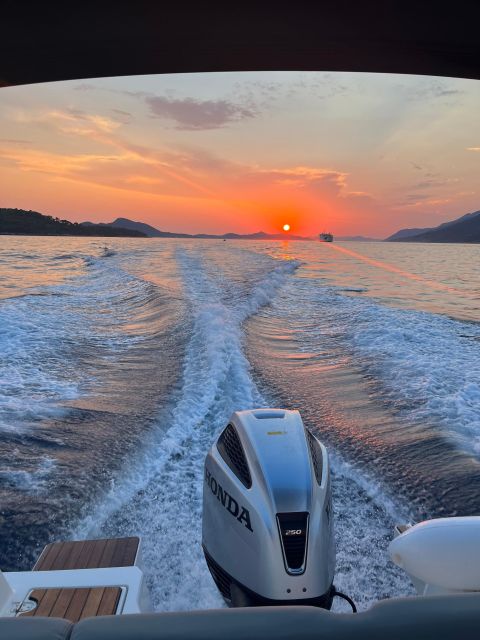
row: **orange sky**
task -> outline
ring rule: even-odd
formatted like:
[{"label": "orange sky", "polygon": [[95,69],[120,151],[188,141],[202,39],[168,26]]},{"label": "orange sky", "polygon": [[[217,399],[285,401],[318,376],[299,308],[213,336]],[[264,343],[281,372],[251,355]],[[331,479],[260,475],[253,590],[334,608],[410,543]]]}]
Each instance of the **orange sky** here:
[{"label": "orange sky", "polygon": [[385,236],[404,226],[432,226],[480,208],[477,186],[480,160],[479,85],[477,81],[346,73],[233,73],[103,79],[8,88],[0,90],[0,206],[32,209],[78,221],[110,221],[120,215],[149,223],[163,230],[186,232],[279,232],[289,222],[292,234],[311,235],[327,230],[339,235]]}]

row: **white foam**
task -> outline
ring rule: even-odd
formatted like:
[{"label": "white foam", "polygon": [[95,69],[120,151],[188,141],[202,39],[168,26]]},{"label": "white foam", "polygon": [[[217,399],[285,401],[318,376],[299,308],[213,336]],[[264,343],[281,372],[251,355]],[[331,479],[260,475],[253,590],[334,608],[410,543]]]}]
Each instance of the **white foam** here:
[{"label": "white foam", "polygon": [[16,431],[32,428],[38,421],[63,415],[65,403],[80,396],[88,384],[94,384],[93,369],[78,363],[78,359],[87,358],[90,354],[98,361],[103,358],[106,362],[116,357],[117,353],[144,339],[142,335],[137,335],[128,328],[138,307],[142,308],[151,293],[152,285],[123,271],[109,261],[99,258],[90,257],[91,266],[85,275],[82,271],[75,272],[77,277],[60,285],[45,287],[39,292],[0,301],[0,431]]},{"label": "white foam", "polygon": [[[334,583],[338,590],[352,596],[359,610],[365,610],[376,600],[413,594],[414,590],[406,574],[390,562],[388,551],[388,545],[392,538],[394,525],[411,521],[411,517],[406,506],[399,503],[398,499],[389,495],[379,481],[366,471],[347,461],[336,452],[330,451],[335,532],[337,551],[335,577]],[[349,606],[336,598],[333,611],[349,611]]]},{"label": "white foam", "polygon": [[[243,351],[242,322],[262,306],[271,302],[298,265],[292,262],[270,261],[270,273],[261,270],[262,276],[239,300],[225,295],[225,289],[231,287],[224,273],[213,274],[199,254],[179,249],[177,258],[192,319],[190,338],[184,358],[181,388],[170,411],[163,414],[157,430],[151,436],[144,449],[115,482],[106,496],[75,529],[74,537],[93,535],[138,535],[142,537],[145,569],[155,608],[159,610],[187,610],[224,606],[210,576],[201,551],[202,481],[205,454],[233,410],[268,405],[257,389]],[[377,598],[409,591],[405,583],[388,564],[386,546],[391,537],[396,509],[375,482],[336,457],[334,462],[335,480],[335,506],[338,534],[344,539],[340,548],[339,584],[365,606]],[[370,557],[372,545],[378,557],[374,560]]]},{"label": "white foam", "polygon": [[2,325],[0,356],[0,430],[17,430],[44,418],[59,415],[61,411],[60,402],[74,398],[77,394],[77,376],[74,371],[64,359],[62,346],[66,340],[65,325],[61,324],[58,317],[49,314],[44,297],[35,297],[37,313],[33,313],[31,302],[32,298],[28,296],[5,302],[0,309],[1,327]]},{"label": "white foam", "polygon": [[[220,294],[217,284],[205,277],[200,258],[179,250],[178,259],[183,276],[186,293],[192,304],[192,321],[191,334],[183,365],[181,393],[169,416],[169,425],[166,431],[161,430],[158,441],[150,445],[157,448],[154,456],[148,455],[142,461],[140,474],[134,467],[127,470],[128,478],[124,478],[121,488],[113,487],[101,509],[104,518],[113,513],[154,477],[174,455],[181,455],[184,451],[183,444],[202,423],[215,406],[215,421],[219,429],[232,411],[238,408],[245,408],[264,403],[251,378],[248,362],[243,353],[241,323],[251,313],[270,300],[287,275],[293,271],[294,265],[279,264],[254,291],[251,299],[247,299],[241,309],[234,312],[218,301]],[[99,521],[97,513],[90,520],[86,520],[83,526],[87,531]],[[226,403],[221,412],[220,407],[221,402]]]},{"label": "white foam", "polygon": [[0,470],[0,480],[9,485],[30,494],[41,494],[47,489],[48,483],[55,468],[56,464],[55,459],[48,457],[43,457],[40,463],[36,469],[32,471],[28,471],[7,466]]},{"label": "white foam", "polygon": [[361,356],[363,365],[379,382],[383,396],[412,420],[421,423],[439,426],[445,435],[452,439],[464,450],[480,457],[480,326],[422,312],[399,310],[369,304],[361,308],[351,332],[351,339],[355,352]]},{"label": "white foam", "polygon": [[[373,396],[379,403],[386,403],[408,422],[436,428],[459,447],[469,454],[480,456],[480,325],[452,319],[442,315],[385,306],[371,299],[344,295],[344,288],[319,285],[318,280],[298,279],[284,290],[281,301],[276,301],[275,312],[289,318],[302,329],[296,333],[300,351],[322,353],[333,363],[349,361],[368,375]],[[303,318],[299,325],[298,299],[302,300]]]}]

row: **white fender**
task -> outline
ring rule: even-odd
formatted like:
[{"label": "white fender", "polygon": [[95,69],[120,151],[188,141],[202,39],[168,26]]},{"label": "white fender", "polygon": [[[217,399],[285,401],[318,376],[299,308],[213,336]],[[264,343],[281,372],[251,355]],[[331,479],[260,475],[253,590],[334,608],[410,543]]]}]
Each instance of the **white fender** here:
[{"label": "white fender", "polygon": [[11,607],[14,597],[14,591],[8,581],[5,575],[0,569],[0,617],[9,615]]},{"label": "white fender", "polygon": [[389,556],[395,564],[402,568],[414,578],[423,582],[427,585],[433,585],[442,589],[457,591],[480,591],[480,517],[472,516],[468,517],[443,518],[422,522],[408,529],[389,544]]}]

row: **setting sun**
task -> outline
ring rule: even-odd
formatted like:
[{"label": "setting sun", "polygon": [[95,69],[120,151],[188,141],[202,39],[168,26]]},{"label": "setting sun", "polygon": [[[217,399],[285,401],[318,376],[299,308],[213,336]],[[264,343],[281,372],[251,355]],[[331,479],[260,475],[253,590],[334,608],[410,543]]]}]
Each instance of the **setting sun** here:
[{"label": "setting sun", "polygon": [[284,224],[283,226],[283,230],[286,232],[288,232],[290,229],[290,225],[288,224]]}]

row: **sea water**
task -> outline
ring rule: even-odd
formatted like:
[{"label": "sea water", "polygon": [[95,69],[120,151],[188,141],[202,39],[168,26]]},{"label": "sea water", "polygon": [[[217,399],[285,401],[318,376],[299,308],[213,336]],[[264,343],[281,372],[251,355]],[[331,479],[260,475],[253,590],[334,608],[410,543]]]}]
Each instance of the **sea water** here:
[{"label": "sea water", "polygon": [[5,570],[29,569],[43,544],[59,538],[141,535],[148,583],[156,610],[194,609],[223,606],[200,551],[203,464],[205,454],[234,410],[274,405],[300,410],[305,422],[327,445],[331,457],[337,552],[336,585],[365,608],[379,599],[413,592],[407,577],[388,560],[387,548],[395,523],[442,516],[480,513],[480,246],[450,245],[137,239],[46,238],[3,236],[0,245],[0,567]]}]

